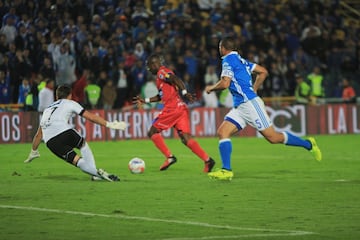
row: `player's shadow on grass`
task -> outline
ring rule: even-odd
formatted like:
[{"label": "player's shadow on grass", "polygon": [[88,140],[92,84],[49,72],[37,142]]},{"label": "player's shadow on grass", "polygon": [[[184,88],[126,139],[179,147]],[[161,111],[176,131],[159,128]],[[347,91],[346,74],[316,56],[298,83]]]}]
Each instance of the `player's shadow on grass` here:
[{"label": "player's shadow on grass", "polygon": [[[72,181],[76,180],[81,181],[82,179],[83,178],[73,176],[71,175],[45,175],[47,176],[42,175],[44,176],[39,176],[36,178],[41,179],[48,179],[58,181]],[[89,175],[88,181],[92,181],[91,180]]]}]

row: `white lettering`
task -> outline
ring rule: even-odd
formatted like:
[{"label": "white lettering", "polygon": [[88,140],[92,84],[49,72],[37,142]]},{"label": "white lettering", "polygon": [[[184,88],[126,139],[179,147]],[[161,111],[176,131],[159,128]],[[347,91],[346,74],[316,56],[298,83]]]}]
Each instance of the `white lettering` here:
[{"label": "white lettering", "polygon": [[[200,116],[199,112],[195,109],[194,108],[191,112],[191,133],[192,135],[196,135],[196,127],[200,122]],[[201,133],[198,134],[201,135]]]},{"label": "white lettering", "polygon": [[1,120],[1,138],[3,142],[16,141],[20,141],[21,139],[21,134],[19,126],[20,126],[20,116],[18,115],[2,115]]},{"label": "white lettering", "polygon": [[[147,136],[147,132],[150,128],[152,124],[153,118],[151,112],[143,112],[143,128],[142,130],[144,134],[144,136]],[[158,112],[156,112],[155,111],[154,116],[158,114]]]},{"label": "white lettering", "polygon": [[213,109],[209,109],[209,111],[205,110],[203,113],[204,121],[204,135],[207,136],[215,136],[216,134],[216,117],[215,110]]},{"label": "white lettering", "polygon": [[3,115],[2,119],[1,120],[1,124],[2,128],[1,135],[2,139],[4,142],[8,142],[10,139],[10,120],[8,115]]},{"label": "white lettering", "polygon": [[333,128],[333,112],[331,107],[329,105],[328,112],[328,126],[329,134],[336,134],[336,129]]},{"label": "white lettering", "polygon": [[344,112],[344,108],[342,107],[340,107],[339,110],[338,121],[338,125],[337,127],[338,133],[347,133],[346,117]]},{"label": "white lettering", "polygon": [[12,137],[14,141],[20,141],[21,136],[19,127],[18,127],[20,124],[20,119],[19,115],[14,115],[12,119],[12,125],[14,129],[13,129],[12,133]]},{"label": "white lettering", "polygon": [[140,112],[133,112],[133,120],[132,124],[133,136],[135,138],[139,138],[143,137],[143,133],[142,122],[142,117]]},{"label": "white lettering", "polygon": [[[125,118],[122,120],[128,123],[130,122],[131,117],[133,113],[136,113],[134,112],[125,112],[123,116]],[[128,139],[132,137],[131,132],[130,134],[130,129],[132,128],[128,128],[123,131],[120,132],[123,132],[125,138]]]},{"label": "white lettering", "polygon": [[98,138],[100,140],[102,140],[102,126],[98,124],[93,124],[94,128],[93,126],[93,135],[92,133],[93,140],[96,140]]},{"label": "white lettering", "polygon": [[354,105],[352,108],[352,115],[353,129],[353,133],[360,133],[360,128],[358,126],[359,121],[358,118],[357,113],[357,109]]}]

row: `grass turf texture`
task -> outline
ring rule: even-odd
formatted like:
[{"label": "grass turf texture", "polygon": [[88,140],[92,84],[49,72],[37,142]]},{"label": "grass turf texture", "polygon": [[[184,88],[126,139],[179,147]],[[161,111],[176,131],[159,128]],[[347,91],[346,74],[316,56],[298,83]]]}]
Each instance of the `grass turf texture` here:
[{"label": "grass turf texture", "polygon": [[[263,139],[253,138],[233,138],[233,158],[232,163],[235,176],[231,182],[216,181],[208,178],[202,171],[203,163],[176,139],[166,139],[167,143],[179,161],[164,172],[160,172],[159,167],[164,159],[149,140],[137,141],[133,140],[114,142],[90,142],[98,166],[121,177],[121,182],[91,182],[89,176],[52,155],[42,143],[39,149],[41,157],[28,164],[23,163],[30,149],[31,144],[0,145],[1,154],[0,183],[0,239],[88,239],[134,239],[138,240],[183,239],[290,239],[299,240],[360,239],[360,135],[337,135],[335,136],[316,136],[317,141],[323,153],[323,161],[319,163],[314,160],[312,155],[304,149],[270,144]],[[216,138],[205,138],[197,140],[217,162],[216,167],[221,167]],[[128,161],[135,156],[144,159],[146,163],[145,173],[138,175],[131,174],[127,168]]]}]

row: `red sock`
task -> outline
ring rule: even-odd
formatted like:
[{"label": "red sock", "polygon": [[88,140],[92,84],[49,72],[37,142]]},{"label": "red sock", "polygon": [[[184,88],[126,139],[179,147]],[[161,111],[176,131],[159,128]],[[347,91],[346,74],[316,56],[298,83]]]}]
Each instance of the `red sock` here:
[{"label": "red sock", "polygon": [[204,161],[207,161],[209,158],[208,154],[202,149],[198,143],[198,142],[193,139],[189,139],[187,143],[187,147],[191,149],[192,151],[193,152]]},{"label": "red sock", "polygon": [[166,158],[170,157],[172,155],[170,151],[166,145],[163,138],[160,133],[156,133],[151,136],[151,139],[157,148],[164,154]]}]

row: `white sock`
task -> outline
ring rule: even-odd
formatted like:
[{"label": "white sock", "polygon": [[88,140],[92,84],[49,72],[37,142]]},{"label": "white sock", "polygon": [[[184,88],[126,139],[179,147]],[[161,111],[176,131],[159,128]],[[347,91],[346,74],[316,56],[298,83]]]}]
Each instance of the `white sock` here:
[{"label": "white sock", "polygon": [[88,144],[86,142],[85,144],[80,150],[82,157],[83,158],[80,158],[77,164],[78,167],[83,171],[92,175],[99,176],[97,173],[97,170],[94,157],[92,152]]},{"label": "white sock", "polygon": [[95,160],[92,152],[88,144],[86,142],[85,144],[80,150],[82,157],[88,162],[96,168]]},{"label": "white sock", "polygon": [[97,170],[94,166],[94,165],[89,164],[84,158],[80,158],[77,163],[77,167],[78,167],[83,171],[91,175],[95,176],[99,176],[97,172]]}]

